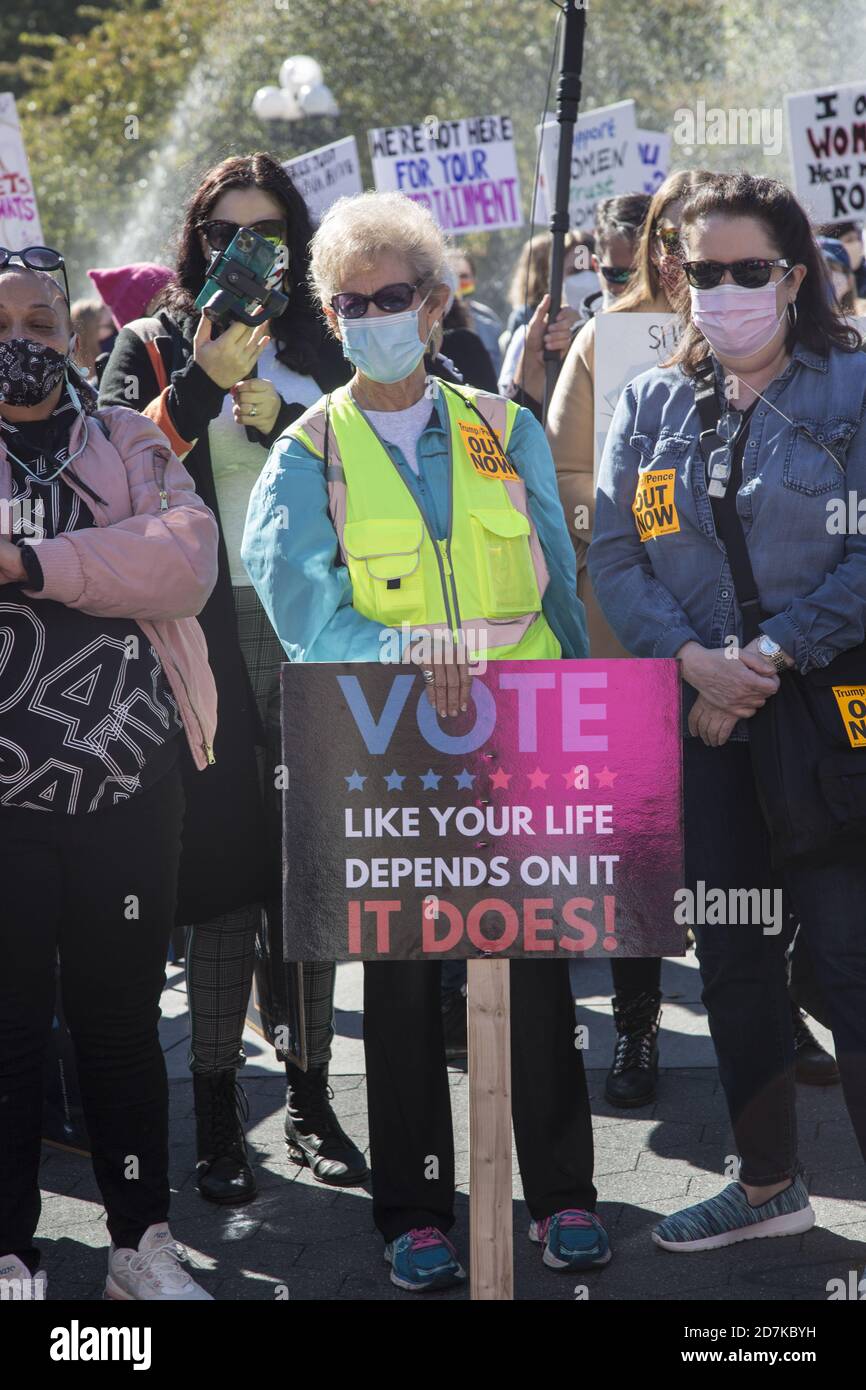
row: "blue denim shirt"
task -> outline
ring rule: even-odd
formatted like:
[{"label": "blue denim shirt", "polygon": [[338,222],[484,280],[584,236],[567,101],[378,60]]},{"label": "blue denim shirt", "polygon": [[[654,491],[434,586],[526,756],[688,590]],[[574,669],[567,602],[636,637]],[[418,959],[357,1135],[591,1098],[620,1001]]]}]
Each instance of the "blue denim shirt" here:
[{"label": "blue denim shirt", "polygon": [[[241,552],[242,558],[289,661],[377,661],[382,659],[384,626],[354,610],[349,570],[340,562],[337,539],[328,510],[328,493],[322,462],[299,441],[285,435],[275,442],[251,495]],[[508,455],[526,485],[528,506],[548,567],[550,582],[543,598],[543,611],[566,657],[584,657],[589,653],[583,606],[577,596],[574,552],[560,504],[553,461],[543,429],[528,410],[519,407],[509,441]],[[417,476],[397,446],[384,445],[428,517],[438,539],[445,539],[449,507],[450,465],[446,409],[442,391],[437,391],[430,419],[417,444]]]},{"label": "blue denim shirt", "polygon": [[[862,534],[835,525],[833,504],[848,503],[849,492],[866,499],[866,354],[833,348],[825,357],[797,346],[786,369],[765,389],[752,415],[737,504],[764,614],[760,627],[790,655],[804,674],[863,640],[866,623],[866,517]],[[605,616],[627,650],[638,656],[671,657],[690,639],[718,649],[731,634],[743,641],[742,621],[724,548],[717,537],[698,440],[700,432],[692,382],[677,368],[657,368],[637,376],[622,393],[611,424],[600,465],[593,538],[588,557],[589,575]],[[639,478],[659,470],[672,470],[672,529],[641,541],[632,509]],[[716,363],[719,389],[723,374]]]}]

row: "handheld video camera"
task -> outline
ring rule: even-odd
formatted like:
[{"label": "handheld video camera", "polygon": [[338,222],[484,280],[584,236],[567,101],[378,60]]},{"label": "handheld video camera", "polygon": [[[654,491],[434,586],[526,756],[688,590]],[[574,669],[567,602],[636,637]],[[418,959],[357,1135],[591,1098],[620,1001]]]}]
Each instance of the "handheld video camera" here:
[{"label": "handheld video camera", "polygon": [[278,290],[268,289],[266,281],[274,266],[278,253],[272,243],[250,228],[240,227],[225,251],[215,253],[209,266],[205,284],[194,305],[216,325],[223,329],[236,320],[253,328],[266,319],[280,317],[288,303],[288,297]]}]

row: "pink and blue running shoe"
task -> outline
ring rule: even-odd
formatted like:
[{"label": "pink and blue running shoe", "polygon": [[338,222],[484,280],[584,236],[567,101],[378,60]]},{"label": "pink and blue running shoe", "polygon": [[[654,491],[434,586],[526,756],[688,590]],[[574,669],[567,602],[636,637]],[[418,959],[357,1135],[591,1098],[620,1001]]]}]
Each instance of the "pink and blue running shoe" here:
[{"label": "pink and blue running shoe", "polygon": [[437,1227],[412,1229],[386,1245],[384,1253],[385,1259],[391,1266],[390,1281],[402,1289],[413,1292],[423,1292],[447,1288],[465,1281],[466,1275],[457,1258],[455,1249]]},{"label": "pink and blue running shoe", "polygon": [[530,1241],[544,1245],[543,1263],[552,1268],[574,1270],[604,1265],[611,1259],[611,1252],[609,1238],[599,1218],[593,1213],[580,1209],[566,1209],[540,1221],[532,1221],[529,1232]]}]

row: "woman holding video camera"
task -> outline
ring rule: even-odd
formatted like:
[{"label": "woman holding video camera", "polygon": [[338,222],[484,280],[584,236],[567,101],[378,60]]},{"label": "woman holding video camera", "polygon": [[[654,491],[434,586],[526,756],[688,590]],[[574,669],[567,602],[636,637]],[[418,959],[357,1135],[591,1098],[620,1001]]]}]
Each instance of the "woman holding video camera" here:
[{"label": "woman holding video camera", "polygon": [[[225,160],[206,173],[188,202],[180,234],[176,276],[160,298],[155,315],[122,328],[102,378],[101,401],[136,406],[160,425],[219,522],[219,577],[201,618],[220,701],[214,765],[198,783],[188,784],[177,920],[188,927],[186,951],[198,1154],[198,1191],[207,1200],[230,1205],[252,1200],[257,1191],[246,1153],[236,1072],[245,1062],[242,1037],[259,937],[267,952],[274,928],[271,977],[278,995],[282,985],[280,918],[266,908],[279,899],[280,845],[267,789],[274,795],[266,748],[267,703],[276,697],[283,652],[239,557],[248,499],[273,441],[322,394],[347,379],[346,363],[317,317],[305,283],[312,230],[305,203],[281,165],[264,152]],[[305,1072],[287,1060],[288,1098],[286,1134],[290,1155],[329,1185],[359,1184],[369,1175],[362,1154],[340,1128],[328,1100],[327,1073],[332,1035],[334,965],[318,962],[302,970],[309,1070]],[[194,306],[214,253],[226,250],[241,225],[273,241],[279,254],[267,287],[287,293],[290,303],[280,317],[253,329],[237,321],[218,334]]]}]

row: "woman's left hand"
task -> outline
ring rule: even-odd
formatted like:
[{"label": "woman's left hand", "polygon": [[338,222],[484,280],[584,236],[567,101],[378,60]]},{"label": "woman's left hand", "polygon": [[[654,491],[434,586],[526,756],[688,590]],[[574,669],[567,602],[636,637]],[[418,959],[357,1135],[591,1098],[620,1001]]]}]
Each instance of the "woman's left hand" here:
[{"label": "woman's left hand", "polygon": [[267,435],[272,431],[276,422],[282,400],[272,383],[266,379],[252,378],[241,382],[232,388],[233,403],[233,417],[239,425],[252,427]]},{"label": "woman's left hand", "polygon": [[27,574],[22,561],[21,552],[18,546],[8,540],[0,539],[0,583],[18,583],[27,578]]}]

